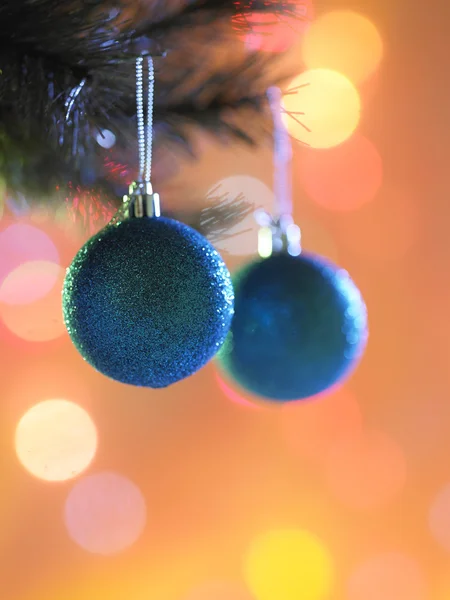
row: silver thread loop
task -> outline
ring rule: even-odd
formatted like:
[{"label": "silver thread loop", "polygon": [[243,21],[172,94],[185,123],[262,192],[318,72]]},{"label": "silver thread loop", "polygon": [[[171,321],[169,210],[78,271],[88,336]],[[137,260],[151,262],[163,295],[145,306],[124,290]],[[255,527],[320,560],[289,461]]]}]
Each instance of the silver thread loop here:
[{"label": "silver thread loop", "polygon": [[128,196],[123,197],[125,202],[131,201],[129,212],[129,217],[141,217],[145,216],[154,217],[160,217],[160,204],[159,195],[153,192],[151,181],[152,165],[153,125],[154,101],[154,89],[155,79],[153,58],[146,56],[148,93],[147,104],[147,115],[145,115],[144,66],[145,59],[142,55],[136,59],[136,96],[139,166],[139,180],[130,185]]}]

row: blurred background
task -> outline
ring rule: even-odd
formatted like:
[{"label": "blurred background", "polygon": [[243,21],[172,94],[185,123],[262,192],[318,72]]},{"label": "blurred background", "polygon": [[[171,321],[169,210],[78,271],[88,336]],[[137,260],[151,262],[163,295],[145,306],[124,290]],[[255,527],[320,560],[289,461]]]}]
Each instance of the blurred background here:
[{"label": "blurred background", "polygon": [[[72,196],[73,216],[32,208],[25,197],[8,198],[0,189],[0,351],[1,355],[0,460],[0,597],[5,600],[441,600],[450,599],[450,427],[449,324],[445,314],[450,298],[448,270],[448,187],[445,128],[450,119],[447,74],[449,70],[447,5],[353,0],[316,0],[302,4],[313,25],[257,20],[253,33],[241,41],[250,48],[276,54],[291,46],[288,59],[302,73],[285,88],[286,122],[294,139],[293,190],[296,222],[302,227],[303,247],[328,257],[348,269],[364,295],[369,310],[370,338],[367,352],[357,371],[343,386],[319,398],[282,405],[260,402],[224,379],[213,363],[194,376],[165,390],[138,389],[116,383],[95,372],[75,351],[61,321],[60,293],[66,267],[84,241],[107,222],[113,214],[93,197]],[[200,160],[182,162],[161,179],[158,190],[169,207],[206,206],[218,193],[244,197],[254,209],[273,206],[271,147],[252,150],[224,147],[199,133]],[[216,244],[232,270],[251,259],[257,248],[256,226],[250,215]],[[112,171],[126,179],[127,173],[112,164]],[[114,140],[106,136],[100,142],[113,148]]]}]

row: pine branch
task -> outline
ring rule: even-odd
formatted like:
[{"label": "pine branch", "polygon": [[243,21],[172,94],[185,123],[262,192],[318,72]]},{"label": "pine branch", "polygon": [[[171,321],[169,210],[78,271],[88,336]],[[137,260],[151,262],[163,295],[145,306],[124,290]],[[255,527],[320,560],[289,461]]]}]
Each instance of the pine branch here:
[{"label": "pine branch", "polygon": [[[155,58],[156,72],[155,123],[160,138],[175,141],[188,150],[190,146],[189,132],[192,125],[203,128],[222,139],[255,144],[268,132],[265,111],[265,90],[280,80],[273,57],[246,53],[236,39],[236,30],[245,31],[250,29],[247,18],[248,13],[267,12],[293,17],[299,3],[270,0],[151,0],[114,2],[90,0],[3,0],[0,4],[0,173],[12,188],[42,195],[50,194],[56,182],[71,180],[77,186],[81,165],[96,155],[95,135],[97,131],[107,127],[124,143],[135,143],[135,103],[134,57],[144,51],[156,56],[167,49],[166,58]],[[252,117],[244,120],[238,117],[244,113]]]},{"label": "pine branch", "polygon": [[[127,217],[129,203],[119,203],[117,198],[112,199],[110,192],[106,188],[93,190],[76,187],[70,183],[63,188],[56,189],[56,194],[59,198],[58,207],[55,212],[56,219],[64,225],[74,229],[83,236],[91,236],[108,224],[115,224]],[[227,194],[208,197],[211,203],[208,207],[201,209],[188,209],[172,211],[163,211],[163,216],[170,217],[187,224],[201,233],[214,244],[230,237],[228,231],[250,214],[253,210],[252,206],[247,203],[242,195],[230,200]],[[65,208],[62,212],[61,206]]]}]

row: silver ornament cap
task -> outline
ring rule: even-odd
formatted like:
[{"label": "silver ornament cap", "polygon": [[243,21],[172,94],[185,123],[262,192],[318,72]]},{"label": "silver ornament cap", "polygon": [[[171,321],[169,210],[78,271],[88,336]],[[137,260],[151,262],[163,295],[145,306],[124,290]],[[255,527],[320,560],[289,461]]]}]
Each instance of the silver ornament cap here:
[{"label": "silver ornament cap", "polygon": [[152,184],[148,181],[146,182],[133,182],[129,187],[128,195],[124,195],[123,202],[129,205],[128,211],[128,215],[130,218],[155,217],[161,217],[160,200],[159,194],[153,192]]}]

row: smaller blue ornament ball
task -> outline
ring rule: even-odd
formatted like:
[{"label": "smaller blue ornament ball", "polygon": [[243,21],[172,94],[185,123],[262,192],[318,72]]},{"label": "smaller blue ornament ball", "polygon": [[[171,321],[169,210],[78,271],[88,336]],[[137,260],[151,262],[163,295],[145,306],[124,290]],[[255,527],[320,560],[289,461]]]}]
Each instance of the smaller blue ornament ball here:
[{"label": "smaller blue ornament ball", "polygon": [[364,350],[367,338],[367,310],[360,293],[346,271],[317,256],[304,254],[295,257],[283,252],[247,265],[233,277],[235,292],[235,313],[228,337],[217,357],[218,363],[222,370],[246,390],[267,399],[284,402],[304,399],[323,392],[344,378],[353,369]]},{"label": "smaller blue ornament ball", "polygon": [[154,388],[165,387],[193,374],[207,363],[216,353],[226,338],[233,314],[234,295],[230,274],[219,254],[201,234],[189,227],[173,219],[144,217],[128,219],[116,225],[110,225],[91,238],[77,254],[67,272],[63,290],[63,312],[66,326],[73,343],[85,360],[101,373],[123,383]]}]

